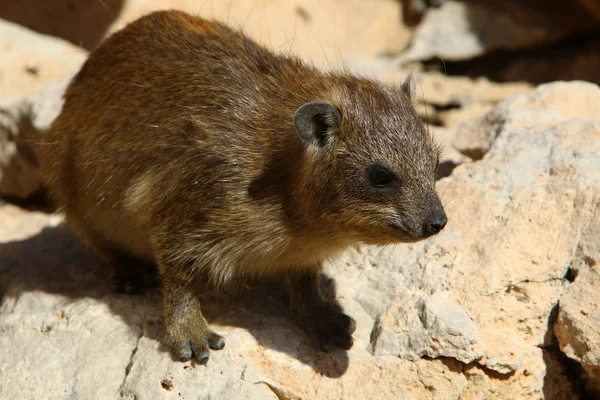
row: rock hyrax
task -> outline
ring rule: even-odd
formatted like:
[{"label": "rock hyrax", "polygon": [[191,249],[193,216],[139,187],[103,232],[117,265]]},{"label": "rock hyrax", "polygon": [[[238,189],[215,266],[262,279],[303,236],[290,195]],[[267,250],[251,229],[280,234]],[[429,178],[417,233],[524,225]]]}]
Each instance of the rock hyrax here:
[{"label": "rock hyrax", "polygon": [[224,347],[223,337],[212,331],[201,312],[195,289],[204,281],[221,288],[241,279],[272,276],[289,285],[291,312],[323,347],[351,348],[355,322],[334,302],[325,300],[318,283],[323,261],[358,243],[384,244],[417,241],[443,230],[447,219],[433,185],[439,150],[411,106],[415,93],[414,82],[409,78],[398,92],[374,80],[357,77],[345,72],[321,72],[294,57],[274,54],[243,34],[220,23],[202,19],[177,11],[163,11],[144,16],[110,37],[92,53],[67,90],[64,107],[39,148],[44,180],[73,230],[109,263],[117,287],[129,289],[145,265],[157,265],[164,299],[165,337],[177,358],[207,362],[210,350]]}]

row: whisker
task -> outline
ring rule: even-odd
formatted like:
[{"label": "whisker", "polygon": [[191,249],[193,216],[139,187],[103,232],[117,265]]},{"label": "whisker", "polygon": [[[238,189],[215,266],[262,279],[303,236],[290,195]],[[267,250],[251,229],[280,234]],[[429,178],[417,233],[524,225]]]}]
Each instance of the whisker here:
[{"label": "whisker", "polygon": [[249,19],[250,17],[250,16],[258,3],[258,0],[255,0],[255,1],[242,25],[240,29],[242,32],[244,29],[245,25]]},{"label": "whisker", "polygon": [[452,199],[447,202],[443,205],[444,208],[451,202],[459,198],[460,197],[456,197]]}]

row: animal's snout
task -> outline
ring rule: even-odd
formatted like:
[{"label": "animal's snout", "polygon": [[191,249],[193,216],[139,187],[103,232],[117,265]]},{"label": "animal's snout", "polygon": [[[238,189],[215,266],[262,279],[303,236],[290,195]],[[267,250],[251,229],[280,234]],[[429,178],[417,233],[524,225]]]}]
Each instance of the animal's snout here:
[{"label": "animal's snout", "polygon": [[431,213],[424,223],[423,230],[426,235],[432,235],[437,233],[441,231],[446,225],[448,219],[443,209],[440,208]]}]

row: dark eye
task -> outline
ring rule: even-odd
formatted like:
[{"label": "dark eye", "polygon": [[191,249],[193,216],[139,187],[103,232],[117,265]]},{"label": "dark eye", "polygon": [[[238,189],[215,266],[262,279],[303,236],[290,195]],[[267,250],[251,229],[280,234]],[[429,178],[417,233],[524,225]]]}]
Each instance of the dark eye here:
[{"label": "dark eye", "polygon": [[368,168],[368,176],[371,183],[374,187],[379,188],[385,188],[393,184],[394,180],[394,175],[390,171],[383,167],[375,165]]},{"label": "dark eye", "polygon": [[435,171],[437,171],[440,163],[439,161],[439,157],[436,162]]}]

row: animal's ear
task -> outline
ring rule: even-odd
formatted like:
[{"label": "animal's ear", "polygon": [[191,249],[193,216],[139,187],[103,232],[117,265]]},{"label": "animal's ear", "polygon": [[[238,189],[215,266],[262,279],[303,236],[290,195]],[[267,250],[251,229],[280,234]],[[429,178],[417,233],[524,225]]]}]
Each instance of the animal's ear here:
[{"label": "animal's ear", "polygon": [[417,101],[416,84],[412,74],[408,76],[404,82],[401,87],[402,90],[407,96],[410,100],[411,104],[415,104]]},{"label": "animal's ear", "polygon": [[319,148],[324,147],[332,138],[338,130],[341,119],[341,112],[335,107],[329,103],[315,102],[311,102],[303,105],[296,110],[294,118],[294,122],[297,133],[305,142],[310,143]]}]

